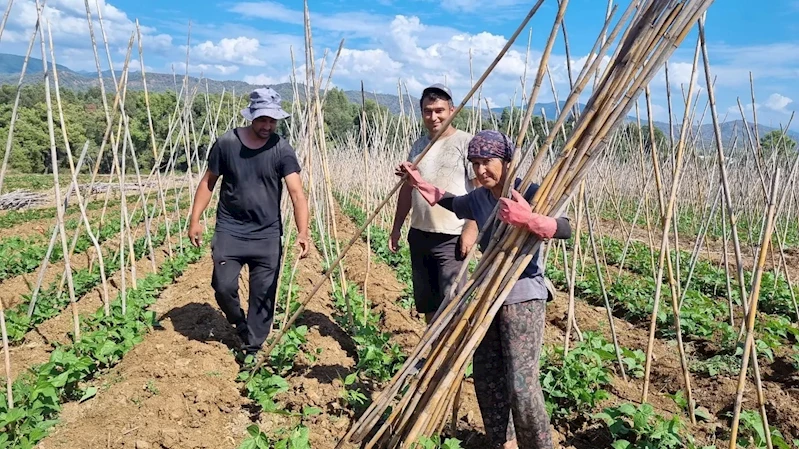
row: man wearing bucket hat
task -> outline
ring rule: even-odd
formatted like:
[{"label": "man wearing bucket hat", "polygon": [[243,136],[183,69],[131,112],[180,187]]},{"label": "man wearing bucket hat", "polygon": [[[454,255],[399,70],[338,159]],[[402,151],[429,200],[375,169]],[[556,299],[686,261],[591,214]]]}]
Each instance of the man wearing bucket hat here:
[{"label": "man wearing bucket hat", "polygon": [[[209,152],[207,169],[196,190],[189,229],[189,238],[195,246],[200,246],[203,228],[199,221],[210,200],[217,181],[221,178],[222,184],[216,216],[216,229],[211,243],[212,257],[214,265],[211,283],[215,293],[215,298],[227,319],[235,327],[245,353],[252,354],[260,349],[271,329],[278,276],[282,255],[281,239],[283,232],[280,205],[284,180],[292,203],[298,232],[296,240],[300,248],[300,257],[306,257],[308,250],[308,207],[299,173],[301,169],[295,151],[288,142],[275,133],[279,121],[290,116],[282,109],[280,95],[272,88],[260,88],[251,92],[249,105],[240,112],[250,126],[234,128],[218,138]],[[240,270],[245,263],[249,268],[250,283],[247,315],[242,309],[238,295]]]},{"label": "man wearing bucket hat", "polygon": [[[429,322],[456,281],[461,265],[477,238],[477,227],[474,221],[460,219],[449,210],[431,207],[410,185],[406,184],[400,189],[389,245],[390,250],[396,252],[399,247],[400,231],[407,216],[411,212],[410,229],[407,236],[411,260],[413,292],[416,309]],[[444,123],[454,112],[451,90],[443,84],[433,84],[423,90],[420,105],[424,124],[428,132],[414,142],[407,160],[413,163],[436,134],[441,132],[440,136],[417,166],[421,174],[435,184],[457,194],[466,194],[477,185],[471,165],[467,159],[467,147],[472,135],[449,125],[446,129],[442,128]],[[461,287],[466,283],[464,277],[456,282]]]}]

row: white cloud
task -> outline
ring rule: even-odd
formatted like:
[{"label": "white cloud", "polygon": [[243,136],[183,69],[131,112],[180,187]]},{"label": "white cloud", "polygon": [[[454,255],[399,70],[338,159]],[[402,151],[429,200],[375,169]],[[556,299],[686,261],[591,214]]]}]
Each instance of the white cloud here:
[{"label": "white cloud", "polygon": [[263,66],[267,64],[260,56],[265,52],[261,47],[258,39],[240,36],[235,38],[223,38],[217,44],[210,41],[206,41],[196,45],[191,50],[190,55],[204,62],[224,62],[256,66]]},{"label": "white cloud", "polygon": [[772,93],[768,98],[765,103],[765,107],[777,112],[782,112],[787,113],[786,107],[794,101],[792,99],[777,93]]},{"label": "white cloud", "polygon": [[[51,30],[58,61],[75,70],[91,70],[95,68],[94,54],[92,50],[84,0],[49,0],[41,14]],[[121,68],[131,35],[136,31],[135,21],[130,19],[125,12],[103,0],[89,1],[93,29],[103,69],[107,69],[107,58],[104,46],[106,39],[116,68]],[[3,34],[4,51],[17,54],[24,54],[37,20],[37,12],[34,0],[16,0],[12,7],[6,29]],[[142,41],[145,52],[161,54],[172,48],[172,36],[159,33],[153,28],[141,24]],[[138,59],[138,42],[134,40],[131,59]],[[32,56],[41,57],[38,45],[33,48]],[[101,27],[97,8],[98,4],[103,20]],[[102,35],[105,30],[105,41]]]},{"label": "white cloud", "polygon": [[258,75],[248,75],[244,76],[243,81],[255,85],[263,85],[267,86],[289,82],[289,76],[272,76],[265,74],[260,74]]},{"label": "white cloud", "polygon": [[[202,76],[215,75],[228,76],[237,73],[239,70],[239,66],[234,65],[214,64],[196,64],[190,63],[188,72],[192,75],[204,75]],[[176,74],[185,73],[186,69],[186,64],[182,61],[180,62],[176,62],[173,64]]]}]

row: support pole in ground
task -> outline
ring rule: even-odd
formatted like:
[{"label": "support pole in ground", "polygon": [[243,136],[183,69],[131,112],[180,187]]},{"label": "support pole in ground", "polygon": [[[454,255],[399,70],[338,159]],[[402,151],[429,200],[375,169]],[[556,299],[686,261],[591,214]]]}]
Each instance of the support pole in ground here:
[{"label": "support pole in ground", "polygon": [[[80,338],[80,328],[74,287],[66,234],[64,226],[64,211],[61,194],[58,171],[58,159],[57,155],[50,88],[49,71],[47,67],[47,59],[45,47],[44,31],[39,27],[42,59],[44,72],[45,96],[47,111],[48,132],[50,143],[50,155],[53,174],[57,218],[62,244],[67,282],[73,315],[74,339],[77,342]],[[37,14],[41,23],[41,10],[39,6],[38,0],[36,0]]]},{"label": "support pole in ground", "polygon": [[[86,210],[84,200],[80,191],[78,180],[67,132],[62,105],[58,77],[57,66],[50,25],[48,20],[47,27],[53,73],[54,86],[62,136],[66,150],[66,158],[69,164],[72,182],[72,186],[75,186],[75,192],[81,215],[87,233],[97,253],[102,289],[102,302],[107,309],[110,300],[104,260],[101,246],[92,229]],[[31,313],[33,309],[33,302],[31,302]],[[67,199],[65,199],[65,206]]]},{"label": "support pole in ground", "polygon": [[588,226],[588,233],[597,274],[604,301],[606,311],[609,322],[611,334],[619,368],[622,377],[626,382],[628,379],[624,367],[620,348],[618,342],[612,311],[607,292],[603,275],[601,271],[601,265],[597,251],[596,241],[594,235],[593,223],[591,216],[587,194],[584,188],[582,189],[583,199],[583,203],[585,206],[585,213]]},{"label": "support pole in ground", "polygon": [[[710,67],[704,31],[705,16],[699,19],[698,28],[706,79],[707,90],[718,154],[719,166],[725,202],[729,216],[731,232],[735,251],[738,280],[741,303],[746,313],[748,313],[746,304],[747,298],[741,251],[737,230],[737,221],[733,209],[728,181],[724,154],[715,102],[715,94],[710,81],[711,77]],[[765,400],[760,379],[760,374],[757,357],[756,348],[752,348],[751,355],[758,388],[758,399],[760,407],[760,412],[768,447],[771,448],[771,440],[767,414],[765,408]],[[742,372],[745,376],[745,367],[748,361],[745,353]],[[737,432],[737,416],[734,420],[734,433]],[[769,245],[761,245],[761,251]],[[731,442],[736,441],[733,436]],[[770,194],[775,195],[774,190]]]},{"label": "support pole in ground", "polygon": [[[753,284],[746,324],[746,337],[742,359],[742,364],[739,376],[736,396],[733,413],[733,420],[730,441],[730,449],[736,449],[741,407],[743,399],[743,391],[745,386],[749,360],[754,342],[754,327],[762,279],[766,257],[770,246],[774,225],[777,191],[780,185],[780,170],[777,169],[772,180],[771,194],[769,198],[765,231],[762,237],[758,259],[753,276]],[[770,430],[766,421],[764,423],[766,440],[770,443]],[[762,390],[759,375],[756,379],[758,390]],[[759,371],[758,367],[754,366],[755,372]]]},{"label": "support pole in ground", "polygon": [[3,300],[0,297],[0,330],[2,333],[2,339],[4,355],[4,361],[6,376],[7,400],[7,405],[9,410],[13,409],[14,405],[13,400],[13,394],[12,387],[13,383],[11,367],[10,352],[5,317]]}]

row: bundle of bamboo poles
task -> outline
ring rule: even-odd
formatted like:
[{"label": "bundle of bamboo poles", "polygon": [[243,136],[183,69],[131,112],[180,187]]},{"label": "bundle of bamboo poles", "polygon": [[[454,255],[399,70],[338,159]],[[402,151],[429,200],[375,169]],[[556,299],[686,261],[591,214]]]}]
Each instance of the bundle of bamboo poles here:
[{"label": "bundle of bamboo poles", "polygon": [[[465,286],[445,303],[404,365],[341,441],[339,447],[347,443],[361,443],[361,447],[410,448],[420,437],[440,433],[456,398],[467,364],[516,281],[537,252],[541,242],[525,231],[500,224],[483,256]],[[598,79],[584,112],[577,121],[552,169],[546,174],[532,202],[533,212],[551,216],[561,215],[587,172],[603,151],[614,128],[624,119],[640,93],[683,40],[692,26],[711,4],[713,0],[644,0],[630,5],[590,63],[583,68],[555,126],[538,150],[532,165],[525,175],[519,190],[524,191],[528,188],[579,94],[595,74],[606,51],[632,16],[620,38],[618,47]]]}]

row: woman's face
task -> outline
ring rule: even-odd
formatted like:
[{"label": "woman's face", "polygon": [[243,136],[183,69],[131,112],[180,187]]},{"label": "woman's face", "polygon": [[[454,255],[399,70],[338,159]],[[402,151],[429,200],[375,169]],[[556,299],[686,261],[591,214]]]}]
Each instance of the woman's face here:
[{"label": "woman's face", "polygon": [[471,158],[472,165],[477,178],[483,187],[491,189],[505,181],[504,180],[504,176],[506,167],[507,164],[500,158]]}]

